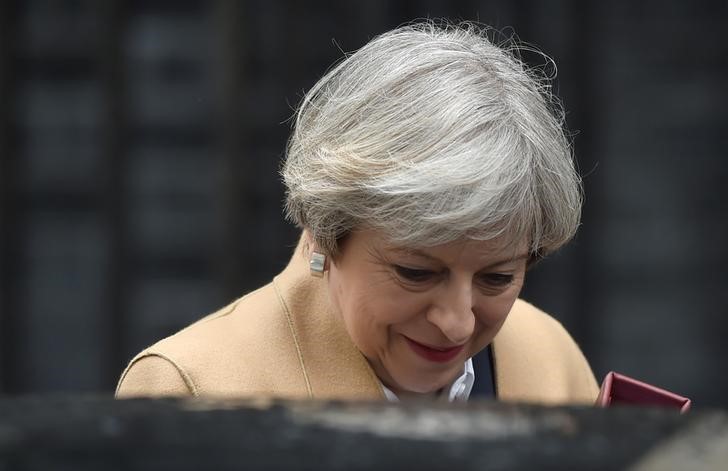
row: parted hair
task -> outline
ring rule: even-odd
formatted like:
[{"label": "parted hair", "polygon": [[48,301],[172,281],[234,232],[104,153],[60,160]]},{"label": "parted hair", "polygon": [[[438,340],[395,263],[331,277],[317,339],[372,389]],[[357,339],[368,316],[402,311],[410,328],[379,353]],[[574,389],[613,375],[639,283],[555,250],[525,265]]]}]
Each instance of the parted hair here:
[{"label": "parted hair", "polygon": [[412,247],[426,247],[461,239],[489,240],[502,237],[515,243],[526,241],[532,254],[546,255],[572,239],[580,222],[582,192],[569,141],[564,132],[563,112],[543,72],[528,68],[520,58],[520,47],[512,41],[500,46],[488,39],[489,29],[473,24],[439,24],[429,21],[405,25],[376,37],[354,53],[348,55],[313,86],[298,107],[281,172],[286,189],[285,215],[295,224],[310,231],[319,250],[336,258],[340,240],[353,230],[365,227],[381,231],[392,243]]}]

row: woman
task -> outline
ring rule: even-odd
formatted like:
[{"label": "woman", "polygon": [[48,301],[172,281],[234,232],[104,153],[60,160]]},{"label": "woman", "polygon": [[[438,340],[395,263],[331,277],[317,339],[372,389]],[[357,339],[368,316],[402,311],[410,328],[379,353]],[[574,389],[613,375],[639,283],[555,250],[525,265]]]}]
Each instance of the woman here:
[{"label": "woman", "polygon": [[402,400],[407,397],[437,396],[445,400],[467,400],[474,388],[501,399],[554,403],[593,403],[599,390],[589,366],[576,344],[557,321],[518,298],[528,266],[563,245],[574,236],[580,217],[580,183],[561,124],[561,116],[548,91],[511,53],[492,44],[473,26],[440,27],[427,23],[402,27],[377,37],[331,70],[308,92],[298,111],[282,174],[287,188],[286,215],[304,231],[287,268],[270,283],[138,354],[123,373],[117,389],[117,397],[172,395],[269,395],[286,397]]}]

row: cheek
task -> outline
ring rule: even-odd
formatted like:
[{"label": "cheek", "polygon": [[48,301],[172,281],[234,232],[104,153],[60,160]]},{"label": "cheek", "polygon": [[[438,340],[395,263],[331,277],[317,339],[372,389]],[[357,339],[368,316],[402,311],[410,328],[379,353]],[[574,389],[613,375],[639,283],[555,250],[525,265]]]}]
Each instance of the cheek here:
[{"label": "cheek", "polygon": [[476,316],[478,320],[486,329],[499,328],[505,320],[513,305],[518,295],[519,290],[514,290],[513,292],[505,293],[499,296],[487,298],[480,302],[476,308]]},{"label": "cheek", "polygon": [[346,307],[350,316],[354,314],[357,318],[352,320],[371,329],[382,329],[394,325],[406,322],[422,311],[422,296],[417,296],[406,292],[389,281],[379,283],[369,283],[347,296],[349,300]]},{"label": "cheek", "polygon": [[368,282],[338,284],[334,291],[337,298],[336,304],[345,324],[347,330],[354,343],[366,354],[370,354],[386,346],[389,340],[390,329],[405,323],[418,316],[423,310],[427,303],[422,300],[423,296],[406,292],[389,280],[374,280]]}]

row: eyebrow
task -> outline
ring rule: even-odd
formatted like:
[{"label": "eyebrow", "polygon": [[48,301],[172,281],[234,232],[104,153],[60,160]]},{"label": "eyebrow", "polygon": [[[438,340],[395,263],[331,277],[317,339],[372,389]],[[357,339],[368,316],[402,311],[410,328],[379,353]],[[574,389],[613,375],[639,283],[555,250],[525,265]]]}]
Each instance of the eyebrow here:
[{"label": "eyebrow", "polygon": [[[391,250],[397,253],[416,256],[430,260],[444,265],[443,261],[421,250],[417,249],[404,248],[396,247],[392,247]],[[494,262],[484,267],[481,271],[494,268],[506,264],[530,258],[530,253],[524,253],[514,257],[510,257]]]}]

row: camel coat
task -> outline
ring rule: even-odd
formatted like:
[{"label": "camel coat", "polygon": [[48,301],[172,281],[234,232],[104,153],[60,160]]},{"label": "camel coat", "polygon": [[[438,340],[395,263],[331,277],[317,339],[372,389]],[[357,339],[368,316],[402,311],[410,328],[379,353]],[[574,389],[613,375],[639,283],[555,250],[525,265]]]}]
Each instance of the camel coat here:
[{"label": "camel coat", "polygon": [[[121,376],[115,393],[118,398],[145,396],[199,396],[240,397],[258,395],[292,398],[345,399],[385,399],[381,384],[365,359],[352,343],[340,318],[331,311],[325,279],[310,276],[303,245],[299,243],[290,263],[272,282],[146,349],[133,358]],[[524,401],[550,404],[593,403],[598,393],[598,387],[593,374],[580,349],[559,322],[523,300],[517,300],[492,345],[496,398],[506,401]]]}]

